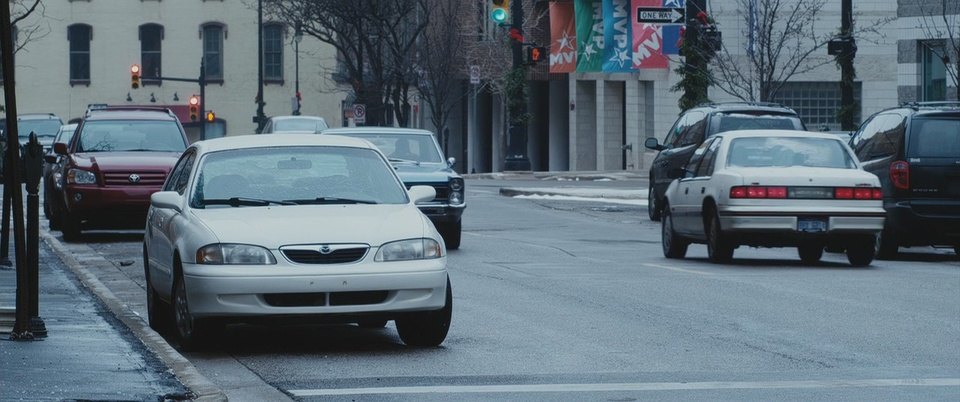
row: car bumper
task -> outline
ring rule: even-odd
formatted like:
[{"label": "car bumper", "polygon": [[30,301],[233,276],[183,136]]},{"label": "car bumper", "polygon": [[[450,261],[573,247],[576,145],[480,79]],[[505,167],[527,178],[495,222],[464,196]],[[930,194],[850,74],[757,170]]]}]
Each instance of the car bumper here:
[{"label": "car bumper", "polygon": [[[149,207],[151,194],[160,190],[160,187],[123,187],[67,186],[65,190],[64,198],[66,207],[69,213],[82,219],[91,219],[101,217],[106,213],[110,216],[134,216],[145,217]],[[142,221],[137,223],[142,225]]]},{"label": "car bumper", "polygon": [[466,207],[466,204],[455,205],[445,204],[434,204],[427,203],[423,204],[417,204],[417,207],[430,219],[435,223],[440,222],[455,222],[460,221],[462,214]]},{"label": "car bumper", "polygon": [[[280,266],[266,266],[279,272],[269,275],[248,275],[253,270],[263,270],[264,266],[218,266],[183,264],[185,283],[191,313],[198,317],[272,317],[326,315],[397,315],[408,312],[437,310],[445,305],[447,278],[444,260],[418,260],[419,267],[427,270],[409,270],[393,272],[366,272],[358,265],[353,265],[354,273],[322,273],[326,267]],[[397,264],[402,266],[411,262],[376,263],[376,265]]]},{"label": "car bumper", "polygon": [[887,226],[892,229],[899,242],[904,245],[919,245],[936,244],[953,245],[960,244],[960,201],[937,200],[935,201],[904,201],[885,205],[887,212]]},{"label": "car bumper", "polygon": [[[885,218],[885,211],[881,208],[840,208],[820,210],[763,209],[747,207],[731,207],[719,210],[721,227],[724,231],[737,232],[760,232],[831,235],[829,234],[855,233],[876,234],[882,231]],[[798,223],[801,217],[819,218],[826,221],[826,228],[821,232],[803,232],[798,229]]]}]

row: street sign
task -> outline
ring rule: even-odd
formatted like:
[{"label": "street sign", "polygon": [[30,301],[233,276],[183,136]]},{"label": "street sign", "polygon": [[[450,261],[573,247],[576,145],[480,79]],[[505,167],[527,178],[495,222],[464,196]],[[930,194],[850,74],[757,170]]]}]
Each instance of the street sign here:
[{"label": "street sign", "polygon": [[353,109],[354,119],[356,124],[365,124],[365,115],[366,113],[364,104],[354,104]]},{"label": "street sign", "polygon": [[469,68],[470,74],[469,72],[470,78],[470,84],[480,84],[480,66],[476,65],[470,65]]},{"label": "street sign", "polygon": [[685,17],[685,8],[671,8],[649,7],[637,7],[637,23],[649,23],[672,24],[684,23]]}]

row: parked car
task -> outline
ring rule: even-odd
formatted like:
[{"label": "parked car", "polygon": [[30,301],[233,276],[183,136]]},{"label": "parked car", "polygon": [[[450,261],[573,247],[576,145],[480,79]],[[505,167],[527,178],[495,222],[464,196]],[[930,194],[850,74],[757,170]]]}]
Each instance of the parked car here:
[{"label": "parked car", "polygon": [[[62,190],[63,186],[62,177],[62,168],[63,156],[55,154],[51,147],[44,155],[45,162],[43,169],[43,186],[44,190],[43,205],[44,213],[49,222],[49,226],[51,230],[58,230],[60,223],[60,216],[64,207],[62,205]],[[61,143],[65,144],[69,143],[77,127],[77,124],[69,124],[61,126],[54,138],[53,143]]]},{"label": "parked car", "polygon": [[464,179],[453,168],[456,159],[452,158],[445,159],[433,133],[428,130],[384,127],[329,128],[322,133],[362,138],[369,141],[378,147],[390,160],[400,177],[408,188],[417,185],[428,185],[434,187],[437,195],[434,200],[417,204],[422,212],[430,218],[444,238],[447,249],[458,249],[461,243],[462,215],[466,207]]},{"label": "parked car", "polygon": [[913,103],[879,112],[864,121],[851,140],[851,145],[866,170],[877,175],[883,185],[883,199],[888,218],[880,237],[879,258],[895,258],[901,246],[950,245],[960,256],[960,102],[939,102],[935,103]]},{"label": "parked car", "polygon": [[[28,113],[17,115],[18,125],[18,136],[21,147],[29,141],[29,134],[32,132],[36,133],[39,142],[44,146],[44,150],[49,150],[60,127],[63,123],[61,119],[52,113]],[[7,129],[6,124],[6,119],[0,119],[0,130],[5,133]]]},{"label": "parked car", "polygon": [[288,116],[275,116],[268,119],[261,132],[262,134],[283,133],[307,133],[318,134],[329,127],[324,118],[315,116],[295,115]]},{"label": "parked car", "polygon": [[149,325],[161,331],[171,322],[183,347],[196,348],[230,322],[282,317],[320,319],[357,324],[367,327],[382,327],[394,319],[401,339],[410,346],[436,346],[445,339],[451,319],[452,293],[446,267],[446,255],[440,235],[414,204],[434,198],[434,188],[420,185],[406,190],[384,156],[366,141],[334,136],[282,135],[228,137],[194,143],[183,155],[161,191],[153,195],[143,245]]},{"label": "parked car", "polygon": [[727,103],[707,103],[688,110],[680,115],[661,144],[653,137],[646,139],[645,146],[650,149],[659,151],[652,164],[650,171],[648,199],[648,215],[651,220],[659,221],[662,209],[663,196],[667,187],[676,177],[670,174],[686,165],[695,149],[706,140],[719,133],[734,130],[771,129],[806,130],[805,125],[794,110],[774,103],[758,102],[731,102]]},{"label": "parked car", "polygon": [[56,214],[65,240],[70,241],[77,239],[82,229],[101,228],[143,228],[151,194],[159,190],[181,153],[186,149],[187,139],[179,120],[171,111],[165,108],[133,107],[104,107],[87,111],[70,142],[54,144],[54,152],[63,158],[60,169],[63,185],[59,200],[63,209]]},{"label": "parked car", "polygon": [[729,131],[712,137],[697,149],[682,171],[683,177],[671,183],[665,194],[662,222],[662,244],[664,255],[669,258],[683,258],[690,243],[706,243],[710,262],[721,263],[731,261],[735,248],[741,245],[764,247],[797,247],[800,259],[806,263],[814,263],[820,260],[826,246],[845,249],[852,266],[868,266],[875,257],[877,234],[882,230],[885,213],[882,207],[880,182],[876,175],[864,171],[848,146],[835,136],[829,134],[781,130]]}]

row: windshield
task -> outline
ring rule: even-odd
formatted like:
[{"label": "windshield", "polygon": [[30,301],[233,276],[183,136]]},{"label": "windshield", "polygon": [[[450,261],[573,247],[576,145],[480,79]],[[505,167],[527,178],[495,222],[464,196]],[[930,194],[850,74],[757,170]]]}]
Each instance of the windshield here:
[{"label": "windshield", "polygon": [[372,149],[320,146],[301,146],[229,150],[212,153],[204,157],[198,171],[197,181],[191,203],[194,208],[309,204],[402,204],[407,202],[406,192],[391,170],[390,166]]},{"label": "windshield", "polygon": [[77,126],[76,124],[72,124],[68,125],[62,126],[55,139],[56,142],[64,143],[69,144],[73,137],[75,133]]},{"label": "windshield", "polygon": [[912,122],[909,149],[908,155],[912,157],[943,158],[960,158],[960,119],[949,119],[915,118]]},{"label": "windshield", "polygon": [[62,122],[52,119],[39,119],[35,120],[18,120],[18,136],[22,139],[28,139],[30,133],[34,132],[39,136],[55,136],[60,128]]},{"label": "windshield", "polygon": [[348,136],[365,139],[377,146],[391,161],[407,161],[433,163],[437,163],[442,162],[442,157],[439,152],[433,135],[419,134],[365,134],[367,133],[357,134],[352,133]]},{"label": "windshield", "polygon": [[327,128],[327,124],[323,120],[311,118],[291,118],[287,119],[275,120],[273,132],[309,132],[318,133]]},{"label": "windshield", "polygon": [[172,121],[118,121],[89,121],[84,124],[80,133],[76,152],[106,152],[129,151],[158,151],[181,152],[186,149],[186,143],[176,122]]},{"label": "windshield", "polygon": [[762,115],[758,115],[742,113],[725,113],[716,115],[713,121],[714,127],[713,133],[717,133],[735,130],[769,129],[803,130],[803,124],[797,116],[789,115],[774,115],[768,114]]},{"label": "windshield", "polygon": [[729,147],[727,162],[727,167],[788,167],[792,166],[855,169],[856,165],[850,154],[841,141],[830,138],[773,137],[747,137],[733,139]]}]

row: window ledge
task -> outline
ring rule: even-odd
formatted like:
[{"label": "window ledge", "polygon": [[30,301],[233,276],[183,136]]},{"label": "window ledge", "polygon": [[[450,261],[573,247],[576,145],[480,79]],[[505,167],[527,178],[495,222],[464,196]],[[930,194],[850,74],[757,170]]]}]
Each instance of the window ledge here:
[{"label": "window ledge", "polygon": [[70,79],[70,85],[73,86],[85,86],[89,87],[91,82],[89,79]]},{"label": "window ledge", "polygon": [[285,81],[281,78],[282,79],[269,79],[265,78],[264,80],[264,84],[267,85],[278,85],[283,86]]}]

